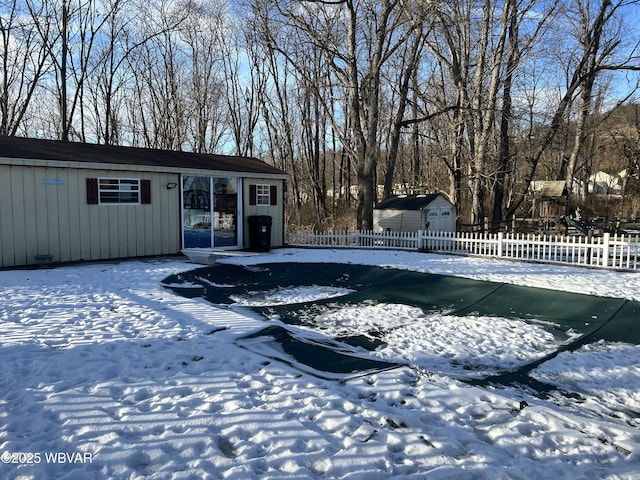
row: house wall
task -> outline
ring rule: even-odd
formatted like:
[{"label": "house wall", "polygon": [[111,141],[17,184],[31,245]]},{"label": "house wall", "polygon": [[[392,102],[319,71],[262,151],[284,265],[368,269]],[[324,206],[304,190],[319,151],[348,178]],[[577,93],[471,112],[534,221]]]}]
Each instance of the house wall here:
[{"label": "house wall", "polygon": [[387,230],[398,231],[417,231],[425,228],[422,219],[422,212],[419,210],[407,210],[385,209],[374,209],[373,217],[374,231],[383,231]]},{"label": "house wall", "polygon": [[[280,247],[284,245],[284,228],[285,224],[284,213],[284,181],[279,179],[244,178],[243,181],[243,240],[243,248],[250,248],[249,216],[264,215],[272,217],[271,236],[271,241],[270,245],[273,247]],[[276,195],[275,204],[271,205],[251,205],[250,196],[251,185],[267,185],[276,187]]]},{"label": "house wall", "polygon": [[[179,182],[179,174],[166,172],[103,170],[12,165],[0,165],[0,267],[38,264],[37,255],[51,255],[53,262],[111,259],[129,257],[178,253],[180,249],[180,189],[166,189],[166,183]],[[151,203],[147,205],[88,205],[87,199],[86,179],[99,177],[136,178],[151,180]]]}]

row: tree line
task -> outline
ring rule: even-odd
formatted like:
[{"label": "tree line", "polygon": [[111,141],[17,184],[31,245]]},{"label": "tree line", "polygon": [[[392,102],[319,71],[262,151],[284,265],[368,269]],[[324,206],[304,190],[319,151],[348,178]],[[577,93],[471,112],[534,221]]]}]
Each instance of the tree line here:
[{"label": "tree line", "polygon": [[[640,36],[635,26],[640,10],[637,0],[171,0],[4,0],[0,8],[0,134],[260,157],[290,173],[287,189],[289,222],[324,228],[334,226],[354,212],[357,228],[372,229],[374,204],[396,192],[442,191],[458,208],[468,224],[479,224],[489,217],[496,228],[520,208],[532,181],[537,178],[566,180],[569,190],[583,188],[594,167],[594,144],[601,135],[602,112],[637,100]],[[631,166],[638,164],[638,129],[612,134],[624,146]]]}]

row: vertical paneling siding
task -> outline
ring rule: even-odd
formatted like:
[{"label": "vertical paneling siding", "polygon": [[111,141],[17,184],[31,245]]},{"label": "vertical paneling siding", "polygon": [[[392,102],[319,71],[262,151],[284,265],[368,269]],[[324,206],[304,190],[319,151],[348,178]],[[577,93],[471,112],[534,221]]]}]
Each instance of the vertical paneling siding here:
[{"label": "vertical paneling siding", "polygon": [[151,194],[152,206],[157,199],[159,225],[156,228],[159,232],[160,243],[156,242],[151,238],[146,241],[153,244],[157,250],[157,254],[161,254],[165,252],[179,252],[181,244],[181,221],[180,196],[181,188],[176,188],[169,190],[166,187],[167,183],[175,183],[180,184],[180,177],[176,174],[163,174],[157,182],[152,182],[151,187]]},{"label": "vertical paneling siding", "polygon": [[[180,229],[179,216],[180,192],[178,188],[168,190],[165,185],[171,182],[176,183],[180,180],[178,174],[158,173],[145,173],[106,171],[96,175],[102,177],[138,178],[151,179],[151,205],[86,205],[86,199],[83,206],[89,210],[91,234],[91,258],[117,258],[178,253],[180,249]],[[83,183],[87,176],[82,179]]]},{"label": "vertical paneling siding", "polygon": [[[243,231],[243,246],[248,249],[249,245],[249,226],[248,217],[255,215],[267,215],[272,217],[271,238],[271,247],[278,247],[284,245],[284,226],[283,207],[284,197],[283,192],[285,183],[281,180],[273,180],[249,178],[243,179],[243,214],[244,218]],[[277,186],[277,204],[272,206],[254,205],[249,205],[250,194],[249,189],[250,184],[273,185]]]},{"label": "vertical paneling siding", "polygon": [[423,228],[422,215],[422,211],[420,210],[375,209],[373,214],[374,230],[379,231],[391,230],[394,231],[417,231]]},{"label": "vertical paneling siding", "polygon": [[[82,169],[70,169],[0,165],[0,260],[2,266],[15,266],[35,264],[37,255],[51,255],[54,262],[107,259],[126,257],[177,253],[180,248],[179,199],[179,189],[166,190],[166,183],[178,181],[178,174],[145,172],[97,171]],[[151,180],[151,205],[88,205],[86,199],[86,179],[96,177],[142,178]]]},{"label": "vertical paneling siding", "polygon": [[[64,185],[51,190],[57,194],[57,202],[60,207],[58,215],[60,238],[60,258],[71,259],[74,252],[80,252],[80,226],[77,220],[79,209],[78,201],[79,195],[77,181],[69,181]],[[59,169],[55,169],[54,178],[60,178],[65,174]],[[73,178],[73,172],[69,172],[69,179]],[[61,213],[68,210],[68,214]],[[72,218],[77,219],[72,222]]]},{"label": "vertical paneling siding", "polygon": [[0,165],[0,265],[7,265],[14,264],[16,247],[14,239],[16,225],[13,216],[13,207],[12,172],[9,166]]}]

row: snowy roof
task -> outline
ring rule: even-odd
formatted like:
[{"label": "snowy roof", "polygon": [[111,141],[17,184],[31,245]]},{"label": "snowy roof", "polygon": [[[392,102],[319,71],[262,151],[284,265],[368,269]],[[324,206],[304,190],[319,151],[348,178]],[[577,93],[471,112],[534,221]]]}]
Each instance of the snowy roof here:
[{"label": "snowy roof", "polygon": [[419,194],[417,195],[401,195],[390,197],[380,203],[375,209],[410,210],[420,210],[424,208],[434,201],[437,198],[443,196],[439,194]]}]

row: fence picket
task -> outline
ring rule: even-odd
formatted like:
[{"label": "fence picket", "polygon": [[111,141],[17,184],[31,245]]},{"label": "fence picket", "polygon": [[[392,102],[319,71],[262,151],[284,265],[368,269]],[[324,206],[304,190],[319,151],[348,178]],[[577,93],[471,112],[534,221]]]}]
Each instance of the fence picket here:
[{"label": "fence picket", "polygon": [[287,244],[294,245],[324,247],[374,248],[412,250],[473,255],[550,263],[556,263],[630,270],[638,270],[640,266],[640,235],[611,235],[606,233],[600,238],[554,235],[543,235],[512,233],[485,234],[477,232],[446,232],[422,231],[414,232],[357,230],[353,231],[344,230],[312,233],[304,232],[287,232]]}]

